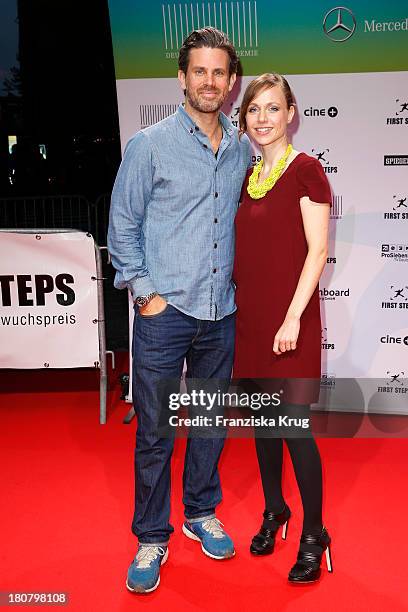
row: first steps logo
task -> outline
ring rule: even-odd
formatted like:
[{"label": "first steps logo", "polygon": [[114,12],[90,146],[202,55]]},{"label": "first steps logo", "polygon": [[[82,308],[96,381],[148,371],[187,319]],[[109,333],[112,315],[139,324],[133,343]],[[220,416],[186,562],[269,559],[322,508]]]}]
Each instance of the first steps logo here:
[{"label": "first steps logo", "polygon": [[238,57],[258,57],[259,42],[258,37],[258,23],[257,4],[256,0],[231,1],[224,2],[195,2],[187,3],[183,2],[166,4],[162,4],[162,20],[163,42],[166,59],[177,59],[179,49],[187,36],[194,30],[210,26],[218,29],[226,33],[236,49]]},{"label": "first steps logo", "polygon": [[332,166],[329,160],[330,149],[318,149],[312,148],[311,152],[322,165],[325,173],[329,174],[338,172],[338,166]]},{"label": "first steps logo", "polygon": [[400,285],[391,285],[390,287],[388,300],[381,302],[381,309],[408,309],[408,286]]},{"label": "first steps logo", "polygon": [[408,260],[408,244],[392,244],[386,243],[388,244],[382,244],[381,249],[381,258],[386,258],[394,260],[392,261],[407,262]]},{"label": "first steps logo", "polygon": [[408,101],[399,98],[395,100],[396,107],[394,115],[386,118],[386,125],[390,125],[394,126],[397,125],[401,126],[404,125],[408,125]]},{"label": "first steps logo", "polygon": [[384,385],[378,387],[377,391],[378,393],[399,394],[404,394],[408,393],[408,383],[407,379],[404,379],[405,375],[405,371],[397,372],[391,371],[387,371],[387,379]]},{"label": "first steps logo", "polygon": [[393,201],[392,212],[384,212],[384,219],[391,220],[408,220],[408,209],[407,196],[399,194],[400,195],[393,195]]},{"label": "first steps logo", "polygon": [[328,340],[327,327],[323,327],[322,329],[321,327],[321,346],[322,350],[333,350],[335,349],[335,345],[333,342],[329,342]]}]

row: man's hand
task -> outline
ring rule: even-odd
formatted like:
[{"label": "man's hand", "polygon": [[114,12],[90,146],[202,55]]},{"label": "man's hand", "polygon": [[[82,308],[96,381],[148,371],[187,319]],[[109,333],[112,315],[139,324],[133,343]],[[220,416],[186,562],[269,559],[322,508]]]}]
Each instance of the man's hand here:
[{"label": "man's hand", "polygon": [[138,308],[141,315],[154,315],[158,314],[164,310],[167,304],[166,300],[159,295],[156,295],[146,306]]},{"label": "man's hand", "polygon": [[296,317],[292,317],[285,320],[275,336],[273,348],[273,351],[277,356],[287,351],[294,350],[296,349],[296,345],[300,329],[300,319]]}]

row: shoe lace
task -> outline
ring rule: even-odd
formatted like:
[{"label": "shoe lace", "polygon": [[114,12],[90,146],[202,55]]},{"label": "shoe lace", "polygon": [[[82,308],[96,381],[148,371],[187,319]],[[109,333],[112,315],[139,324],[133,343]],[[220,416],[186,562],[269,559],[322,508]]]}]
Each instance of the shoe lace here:
[{"label": "shoe lace", "polygon": [[204,530],[210,533],[213,537],[218,539],[223,538],[225,534],[221,526],[223,525],[220,520],[215,517],[203,522],[202,526]]},{"label": "shoe lace", "polygon": [[162,547],[158,546],[140,546],[135,559],[137,562],[138,568],[143,569],[150,567],[151,563],[159,556],[164,556],[165,551]]}]

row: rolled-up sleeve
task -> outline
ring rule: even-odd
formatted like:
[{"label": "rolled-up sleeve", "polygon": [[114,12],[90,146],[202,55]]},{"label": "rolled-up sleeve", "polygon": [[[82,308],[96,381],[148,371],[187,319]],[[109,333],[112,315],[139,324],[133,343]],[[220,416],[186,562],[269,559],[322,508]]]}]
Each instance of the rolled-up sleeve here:
[{"label": "rolled-up sleeve", "polygon": [[150,199],[152,191],[154,168],[152,150],[149,140],[142,132],[138,132],[128,143],[116,178],[112,193],[109,219],[108,240],[108,248],[111,255],[113,265],[117,272],[114,283],[116,288],[121,289],[128,287],[131,291],[133,296],[146,295],[155,290],[146,265],[144,249],[143,224],[146,208]]}]

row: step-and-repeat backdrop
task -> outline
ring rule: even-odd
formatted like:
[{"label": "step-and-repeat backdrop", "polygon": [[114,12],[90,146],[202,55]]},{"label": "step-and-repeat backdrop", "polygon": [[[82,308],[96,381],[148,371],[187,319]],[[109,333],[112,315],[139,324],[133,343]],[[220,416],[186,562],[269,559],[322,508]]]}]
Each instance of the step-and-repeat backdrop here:
[{"label": "step-and-repeat backdrop", "polygon": [[[144,2],[133,0],[109,0],[115,60],[122,147],[137,130],[155,123],[174,111],[184,98],[176,77],[178,50],[187,34],[193,29],[209,25],[224,30],[236,46],[242,63],[243,74],[223,110],[237,125],[240,102],[247,83],[259,73],[277,71],[287,76],[295,95],[298,118],[293,122],[292,138],[294,147],[318,158],[334,191],[330,230],[330,252],[320,286],[322,313],[322,356],[324,377],[328,386],[334,386],[337,378],[377,378],[375,391],[370,390],[365,405],[374,403],[379,411],[408,412],[408,312],[408,5],[398,0],[360,0],[341,6],[325,1],[279,3],[269,0],[206,2]],[[259,154],[254,148],[253,161]]]}]

